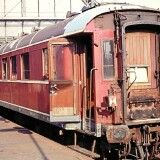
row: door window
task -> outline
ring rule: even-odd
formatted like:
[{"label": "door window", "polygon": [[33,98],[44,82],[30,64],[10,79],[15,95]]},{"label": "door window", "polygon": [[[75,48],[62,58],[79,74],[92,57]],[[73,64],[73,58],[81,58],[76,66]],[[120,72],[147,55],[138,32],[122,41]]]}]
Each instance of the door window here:
[{"label": "door window", "polygon": [[52,47],[54,47],[53,50],[54,51],[53,58],[54,71],[53,75],[53,79],[56,80],[73,80],[73,64],[72,53],[71,49],[72,51],[72,45],[70,44],[66,44],[68,45],[57,45]]},{"label": "door window", "polygon": [[131,84],[134,80],[135,82],[136,83],[147,83],[148,81],[148,67],[130,67],[130,82]]}]

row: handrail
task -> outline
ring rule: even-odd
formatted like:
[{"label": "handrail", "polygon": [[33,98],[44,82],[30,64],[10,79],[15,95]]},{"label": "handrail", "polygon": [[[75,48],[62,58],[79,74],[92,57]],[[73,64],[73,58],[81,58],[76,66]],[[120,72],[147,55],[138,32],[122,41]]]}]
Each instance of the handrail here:
[{"label": "handrail", "polygon": [[99,69],[95,68],[92,68],[90,71],[90,87],[89,100],[89,108],[90,106],[89,111],[89,131],[91,131],[91,104],[92,98],[91,94],[92,92],[92,80],[93,76],[92,78],[93,72],[94,71]]}]

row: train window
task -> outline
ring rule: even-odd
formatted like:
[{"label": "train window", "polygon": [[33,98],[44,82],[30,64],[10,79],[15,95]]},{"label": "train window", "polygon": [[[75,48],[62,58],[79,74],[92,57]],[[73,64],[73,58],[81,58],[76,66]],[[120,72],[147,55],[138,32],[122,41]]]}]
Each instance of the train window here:
[{"label": "train window", "polygon": [[3,76],[2,74],[2,79],[7,79],[7,58],[3,58],[5,59],[2,59],[2,72]]},{"label": "train window", "polygon": [[137,83],[147,83],[148,81],[148,67],[130,67],[130,83],[131,83],[135,81]]},{"label": "train window", "polygon": [[17,71],[16,67],[17,69],[16,60],[16,56],[12,56],[10,60],[11,60],[11,79],[16,79],[17,77]]},{"label": "train window", "polygon": [[22,72],[23,76],[22,74],[23,78],[24,79],[30,79],[30,73],[29,60],[29,53],[24,53],[26,54],[22,54]]},{"label": "train window", "polygon": [[68,45],[56,45],[52,47],[54,47],[53,62],[54,74],[53,76],[54,80],[73,80],[73,71],[72,54],[72,45],[70,44],[66,44]]},{"label": "train window", "polygon": [[104,41],[103,44],[103,73],[104,79],[112,79],[114,76],[114,58],[113,45],[113,41]]},{"label": "train window", "polygon": [[44,49],[43,50],[43,71],[44,79],[48,79],[49,78],[48,75],[49,77],[48,66],[48,49],[46,48]]}]

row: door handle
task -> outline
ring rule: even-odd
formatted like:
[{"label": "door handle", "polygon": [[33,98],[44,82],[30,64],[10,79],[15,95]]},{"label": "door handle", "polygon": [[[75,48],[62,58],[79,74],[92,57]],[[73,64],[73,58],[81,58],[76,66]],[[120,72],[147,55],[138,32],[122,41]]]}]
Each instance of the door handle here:
[{"label": "door handle", "polygon": [[55,92],[59,90],[59,88],[57,86],[57,84],[52,85],[51,83],[50,88],[50,93],[52,94],[57,93]]},{"label": "door handle", "polygon": [[59,90],[59,87],[58,89],[57,84],[53,84],[55,85],[51,85],[51,88],[55,90]]}]

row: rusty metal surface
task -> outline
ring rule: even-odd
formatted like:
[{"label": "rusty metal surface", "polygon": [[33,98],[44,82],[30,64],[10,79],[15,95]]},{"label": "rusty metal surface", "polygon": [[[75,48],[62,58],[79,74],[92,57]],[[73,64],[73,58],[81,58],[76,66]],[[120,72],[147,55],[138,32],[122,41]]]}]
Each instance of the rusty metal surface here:
[{"label": "rusty metal surface", "polygon": [[67,147],[61,145],[57,143],[39,135],[8,120],[3,118],[4,117],[0,117],[0,159],[7,160],[15,159],[18,160],[29,160],[27,159],[34,160],[51,160],[55,159],[62,160],[90,160],[93,158],[90,158],[72,150]]},{"label": "rusty metal surface", "polygon": [[105,127],[106,137],[108,142],[111,143],[128,143],[130,141],[131,137],[131,135],[129,129],[126,125],[114,125],[116,126],[110,125],[109,127],[109,125]]}]

